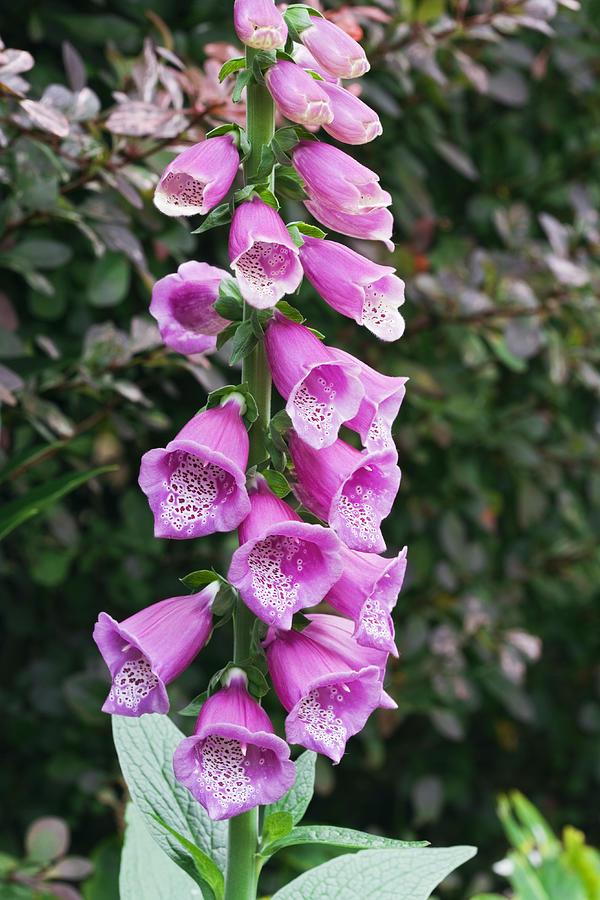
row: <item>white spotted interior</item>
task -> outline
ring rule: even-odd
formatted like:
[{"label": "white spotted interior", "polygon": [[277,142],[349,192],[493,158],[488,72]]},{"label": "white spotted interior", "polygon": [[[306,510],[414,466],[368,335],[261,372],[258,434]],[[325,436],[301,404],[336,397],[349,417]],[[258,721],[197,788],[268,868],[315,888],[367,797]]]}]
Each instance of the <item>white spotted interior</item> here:
[{"label": "white spotted interior", "polygon": [[367,441],[375,445],[380,449],[389,449],[395,446],[391,435],[391,431],[388,425],[382,416],[377,415],[373,419],[366,437]]},{"label": "white spotted interior", "polygon": [[290,249],[281,244],[258,241],[238,259],[235,267],[238,272],[253,288],[260,295],[272,297],[275,282],[279,279],[285,277],[293,253]]},{"label": "white spotted interior", "polygon": [[237,740],[214,734],[209,736],[203,740],[197,752],[193,773],[198,783],[208,794],[212,794],[216,802],[222,807],[241,806],[256,792],[252,780],[263,775],[262,769],[272,763],[273,753],[265,748],[250,744],[244,746]]},{"label": "white spotted interior", "polygon": [[165,178],[161,186],[161,190],[168,195],[170,204],[177,207],[202,207],[203,199],[204,190],[206,185],[198,181],[186,172],[171,172]]},{"label": "white spotted interior", "polygon": [[396,333],[400,316],[396,307],[387,302],[383,291],[377,289],[377,283],[371,283],[364,286],[365,296],[362,312],[361,323],[377,335],[384,339],[393,339]]},{"label": "white spotted interior", "polygon": [[390,629],[387,611],[375,597],[369,597],[363,605],[360,616],[360,625],[361,629],[373,642],[372,646],[376,646],[387,643],[392,637]]},{"label": "white spotted interior", "polygon": [[376,547],[381,537],[379,528],[382,516],[378,509],[379,503],[385,490],[385,475],[380,469],[373,466],[365,465],[357,470],[354,474],[346,483],[338,502],[337,510],[345,528],[349,530],[361,550],[369,551]]},{"label": "white spotted interior", "polygon": [[196,524],[204,525],[211,519],[215,519],[219,505],[228,502],[235,490],[235,480],[232,475],[220,467],[184,451],[175,451],[169,455],[170,477],[162,482],[168,494],[160,503],[161,519],[167,522],[173,530],[180,532],[185,530],[192,535]]},{"label": "white spotted interior", "polygon": [[297,705],[297,718],[303,725],[306,732],[325,752],[329,751],[335,754],[343,752],[348,735],[347,730],[339,714],[342,711],[345,699],[343,690],[334,685],[311,690]]},{"label": "white spotted interior", "polygon": [[126,661],[119,672],[114,676],[108,699],[119,706],[123,706],[135,712],[143,699],[149,695],[159,684],[159,678],[152,672],[150,664],[144,656]]},{"label": "white spotted interior", "polygon": [[274,621],[296,604],[302,580],[310,577],[314,562],[319,563],[315,558],[315,550],[308,542],[288,536],[272,535],[254,545],[248,557],[248,564],[252,574],[252,590],[256,599],[264,609],[270,620]]}]

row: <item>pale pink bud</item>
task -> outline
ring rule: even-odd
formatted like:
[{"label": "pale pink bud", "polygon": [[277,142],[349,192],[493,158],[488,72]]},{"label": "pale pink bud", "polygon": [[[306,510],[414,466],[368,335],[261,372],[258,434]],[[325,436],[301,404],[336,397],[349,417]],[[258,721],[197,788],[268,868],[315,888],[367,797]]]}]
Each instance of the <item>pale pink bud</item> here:
[{"label": "pale pink bud", "polygon": [[357,42],[344,31],[332,22],[323,17],[311,17],[311,26],[301,32],[302,42],[325,70],[331,74],[341,78],[355,78],[363,75],[369,70],[370,66],[363,49]]},{"label": "pale pink bud", "polygon": [[281,60],[267,70],[265,77],[266,84],[280,113],[293,122],[306,125],[317,126],[332,122],[333,114],[330,102],[322,87],[327,82],[318,82],[302,68],[294,63],[285,60]]},{"label": "pale pink bud", "polygon": [[255,49],[268,50],[283,46],[287,38],[288,30],[282,15],[271,0],[235,0],[234,7],[234,26],[238,37],[246,45]]},{"label": "pale pink bud", "polygon": [[325,82],[320,82],[320,86],[329,99],[331,108],[333,112],[333,120],[329,120],[323,124],[324,129],[333,137],[341,142],[355,145],[367,143],[371,141],[382,133],[382,127],[379,119],[375,111],[353,94],[339,86]]}]

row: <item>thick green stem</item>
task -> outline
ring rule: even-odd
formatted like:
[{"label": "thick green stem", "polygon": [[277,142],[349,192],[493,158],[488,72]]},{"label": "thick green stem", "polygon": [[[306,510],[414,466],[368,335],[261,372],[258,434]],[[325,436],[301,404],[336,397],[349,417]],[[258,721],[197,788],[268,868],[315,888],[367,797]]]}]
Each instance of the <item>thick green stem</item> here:
[{"label": "thick green stem", "polygon": [[[256,854],[258,845],[258,807],[229,820],[229,839],[225,891],[225,900],[256,900],[257,876]],[[258,463],[265,458],[264,436],[270,417],[271,393],[271,379],[262,342],[259,342],[251,354],[242,361],[242,381],[246,382],[257,403],[258,417],[250,432],[249,467]],[[247,133],[251,146],[251,153],[245,164],[246,183],[256,173],[260,161],[262,147],[270,144],[274,131],[274,104],[265,86],[254,84],[247,87]],[[234,662],[241,662],[250,655],[254,616],[242,602],[238,601],[234,617]],[[256,52],[248,47],[246,55],[247,66],[251,67]],[[244,303],[244,319],[250,316],[251,312]],[[269,187],[273,189],[273,175],[269,179]]]}]

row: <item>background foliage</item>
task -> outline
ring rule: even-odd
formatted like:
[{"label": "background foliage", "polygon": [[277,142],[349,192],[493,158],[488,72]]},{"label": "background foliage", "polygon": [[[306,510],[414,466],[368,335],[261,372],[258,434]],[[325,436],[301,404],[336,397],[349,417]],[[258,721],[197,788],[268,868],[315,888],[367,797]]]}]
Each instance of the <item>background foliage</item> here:
[{"label": "background foliage", "polygon": [[[600,691],[598,660],[600,365],[599,251],[600,117],[598,0],[587,0],[578,12],[546,0],[476,4],[438,0],[382,0],[376,7],[334,7],[329,14],[366,43],[374,63],[362,93],[383,117],[384,137],[358,151],[393,193],[398,245],[394,261],[407,283],[407,336],[385,348],[336,316],[303,287],[298,303],[329,339],[411,382],[395,431],[404,478],[396,508],[384,528],[390,551],[409,544],[410,572],[395,615],[401,655],[389,674],[398,711],[382,710],[353,742],[339,769],[320,759],[314,818],[437,844],[478,843],[480,855],[450,879],[440,896],[465,898],[507,885],[490,870],[506,846],[495,812],[494,793],[519,787],[557,827],[572,823],[596,841]],[[208,565],[225,571],[234,539],[220,536],[193,545],[152,540],[151,514],[136,484],[139,456],[174,433],[225,379],[226,350],[208,358],[182,358],[162,348],[147,310],[152,282],[191,256],[227,267],[224,234],[215,230],[192,239],[188,224],[162,217],[151,205],[152,186],[180,136],[198,140],[212,125],[244,114],[230,103],[231,84],[218,85],[216,73],[230,52],[232,24],[217,2],[26,2],[5,11],[0,56],[0,268],[0,380],[3,469],[0,559],[4,597],[0,694],[7,751],[0,781],[5,810],[0,829],[0,847],[20,856],[23,832],[35,817],[56,815],[69,821],[74,851],[102,862],[82,890],[87,898],[115,897],[112,875],[123,813],[123,796],[107,718],[100,711],[107,678],[90,637],[100,608],[119,618],[182,589],[176,578]],[[172,709],[181,709],[229,654],[228,630],[223,628],[172,692]],[[301,870],[306,861],[299,852],[278,857],[288,874]],[[302,211],[290,201],[287,219],[299,219]],[[93,478],[91,469],[117,467]]]}]

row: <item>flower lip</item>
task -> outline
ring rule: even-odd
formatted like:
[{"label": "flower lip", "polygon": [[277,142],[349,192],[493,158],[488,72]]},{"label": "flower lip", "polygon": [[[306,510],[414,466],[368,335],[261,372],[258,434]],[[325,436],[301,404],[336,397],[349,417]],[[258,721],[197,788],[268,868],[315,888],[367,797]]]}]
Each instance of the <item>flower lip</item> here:
[{"label": "flower lip", "polygon": [[154,195],[154,203],[162,213],[172,216],[187,216],[207,213],[223,198],[231,186],[239,167],[239,156],[232,133],[229,133],[205,140],[186,149],[172,160],[163,172]]},{"label": "flower lip", "polygon": [[303,201],[307,210],[323,225],[345,235],[372,240],[381,240],[389,251],[393,252],[395,246],[391,238],[394,223],[392,215],[388,209],[381,207],[365,212],[355,214],[347,213],[326,205],[314,199]]}]

